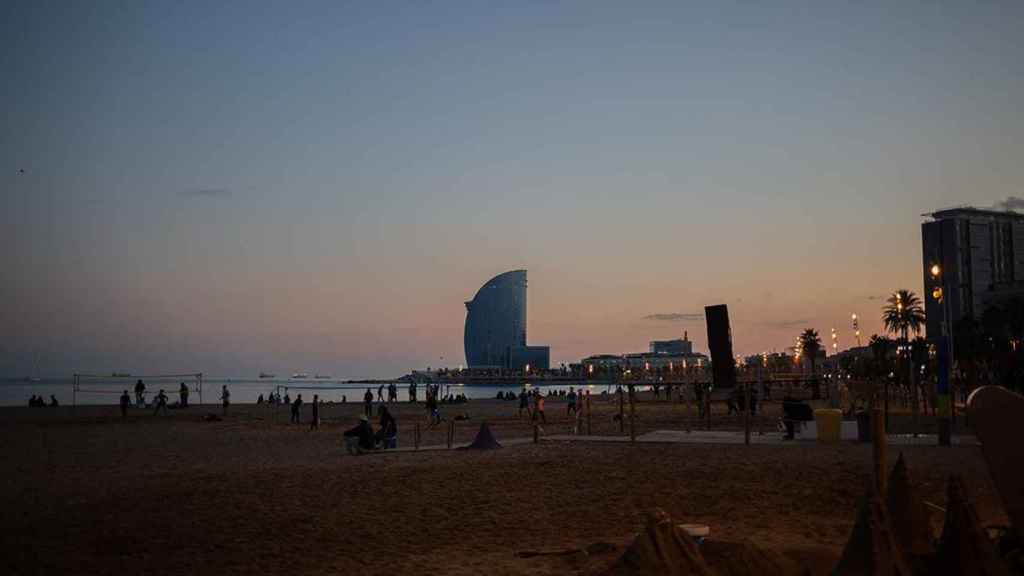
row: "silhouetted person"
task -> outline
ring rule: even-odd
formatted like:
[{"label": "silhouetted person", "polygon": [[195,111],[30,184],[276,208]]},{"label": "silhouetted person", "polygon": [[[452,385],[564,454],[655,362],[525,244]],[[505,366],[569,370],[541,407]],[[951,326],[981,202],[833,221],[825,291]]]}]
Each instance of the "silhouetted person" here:
[{"label": "silhouetted person", "polygon": [[294,401],[291,406],[291,422],[296,424],[300,423],[300,413],[302,402],[301,394],[299,394]]},{"label": "silhouetted person", "polygon": [[122,395],[120,397],[120,411],[123,419],[127,418],[127,413],[131,400],[127,390],[124,390]]},{"label": "silhouetted person", "polygon": [[227,416],[228,410],[230,403],[230,393],[228,390],[226,385],[222,385],[222,391],[221,395],[223,416]]},{"label": "silhouetted person", "polygon": [[291,401],[290,396],[286,391],[286,393],[283,399],[283,403],[289,405],[291,404]]},{"label": "silhouetted person", "polygon": [[263,394],[260,394],[257,399],[256,403],[259,405],[263,404],[264,402],[264,398]]},{"label": "silhouetted person", "polygon": [[59,405],[58,401],[57,400],[54,395],[50,395],[50,400],[49,407],[58,407]]},{"label": "silhouetted person", "polygon": [[577,413],[577,395],[573,387],[570,387],[567,397],[568,402],[567,409],[567,415]]},{"label": "silhouetted person", "polygon": [[167,412],[167,397],[163,389],[160,389],[158,394],[154,400],[154,415],[158,414],[162,411],[165,415]]},{"label": "silhouetted person", "polygon": [[372,450],[374,446],[374,438],[373,431],[367,416],[362,415],[359,424],[343,433],[346,450],[352,455],[356,455],[368,450]]},{"label": "silhouetted person", "polygon": [[312,403],[312,414],[311,429],[318,429],[319,425],[319,402],[318,395],[314,395]]},{"label": "silhouetted person", "polygon": [[381,443],[383,448],[389,448],[394,447],[393,442],[397,435],[397,422],[386,406],[382,406],[380,416],[380,428],[377,433],[376,440]]},{"label": "silhouetted person", "polygon": [[370,388],[367,389],[364,395],[364,410],[366,418],[372,417],[373,394]]},{"label": "silhouetted person", "polygon": [[144,406],[144,398],[146,386],[141,379],[138,379],[135,385],[134,390],[136,397],[136,402],[137,406],[142,407]]},{"label": "silhouetted person", "polygon": [[179,390],[180,404],[181,407],[184,408],[188,406],[189,390],[187,386],[184,382],[181,382]]},{"label": "silhouetted person", "polygon": [[537,391],[535,399],[535,419],[539,418],[542,423],[546,424],[545,407],[545,397]]}]

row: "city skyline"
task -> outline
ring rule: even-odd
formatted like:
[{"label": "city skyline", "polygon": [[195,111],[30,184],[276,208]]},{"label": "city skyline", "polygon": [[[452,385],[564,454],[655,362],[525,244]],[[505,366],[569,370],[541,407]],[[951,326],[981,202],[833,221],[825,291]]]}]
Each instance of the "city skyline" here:
[{"label": "city skyline", "polygon": [[851,313],[858,313],[863,340],[882,331],[881,309],[889,293],[902,287],[923,295],[920,214],[958,205],[1013,207],[1024,192],[1024,117],[1015,110],[1024,97],[1024,8],[1017,4],[978,6],[768,6],[586,4],[483,6],[264,5],[242,9],[196,3],[58,6],[15,1],[4,20],[1,61],[7,65],[9,128],[1,137],[0,253],[7,273],[0,287],[0,375],[66,375],[78,370],[196,370],[229,375],[303,370],[347,377],[392,377],[420,367],[463,364],[464,303],[482,280],[511,269],[530,269],[530,340],[550,345],[552,366],[600,353],[641,352],[654,340],[679,337],[687,329],[697,350],[706,350],[703,306],[728,304],[736,354],[786,349],[803,328],[840,332],[840,350],[852,345]]}]

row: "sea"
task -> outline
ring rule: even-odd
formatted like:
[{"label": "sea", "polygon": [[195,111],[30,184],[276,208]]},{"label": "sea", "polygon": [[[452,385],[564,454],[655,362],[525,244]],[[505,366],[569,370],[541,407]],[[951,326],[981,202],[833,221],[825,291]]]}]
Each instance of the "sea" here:
[{"label": "sea", "polygon": [[[166,392],[171,402],[176,401],[181,382],[185,382],[191,390],[189,400],[190,404],[219,404],[221,386],[228,386],[232,403],[240,404],[255,403],[261,394],[266,398],[275,391],[293,396],[300,393],[308,400],[316,393],[323,402],[360,401],[368,387],[376,395],[380,383],[355,383],[341,379],[290,379],[231,377],[203,377],[200,395],[197,379],[190,377],[142,377],[146,390],[147,401],[162,389]],[[22,379],[0,380],[0,406],[27,406],[31,396],[42,396],[48,403],[53,395],[60,405],[117,405],[122,391],[127,390],[134,400],[134,387],[137,376],[93,377],[80,379],[77,387],[73,378],[43,378],[37,381]],[[523,387],[498,384],[444,384],[441,394],[464,395],[469,399],[496,398],[499,392],[519,392]],[[527,383],[526,388],[541,388],[545,393],[567,391],[570,387],[581,389],[580,385],[536,383]],[[607,384],[583,385],[594,394],[615,391]],[[408,383],[397,383],[399,401],[408,400]],[[424,398],[425,386],[421,384],[418,388],[418,397],[421,402]]]}]

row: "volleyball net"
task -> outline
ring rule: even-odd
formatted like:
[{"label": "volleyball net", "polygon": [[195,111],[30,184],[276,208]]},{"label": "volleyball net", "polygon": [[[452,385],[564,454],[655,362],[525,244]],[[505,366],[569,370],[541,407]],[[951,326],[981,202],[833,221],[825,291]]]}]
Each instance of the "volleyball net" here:
[{"label": "volleyball net", "polygon": [[[203,373],[155,374],[132,375],[115,373],[106,375],[75,373],[73,377],[73,405],[77,405],[78,399],[110,397],[112,404],[119,403],[121,395],[127,393],[133,406],[151,406],[162,390],[167,399],[167,405],[195,403],[202,404]],[[198,402],[189,402],[194,393],[198,398]]]}]

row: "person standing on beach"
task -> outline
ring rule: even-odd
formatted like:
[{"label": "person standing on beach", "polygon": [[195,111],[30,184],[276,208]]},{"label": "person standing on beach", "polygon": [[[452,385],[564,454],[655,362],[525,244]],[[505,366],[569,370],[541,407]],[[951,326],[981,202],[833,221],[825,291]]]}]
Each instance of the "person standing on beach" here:
[{"label": "person standing on beach", "polygon": [[122,419],[126,419],[127,415],[128,408],[130,404],[131,400],[127,390],[124,390],[120,398],[120,408]]},{"label": "person standing on beach", "polygon": [[145,403],[144,401],[145,389],[146,389],[145,385],[141,379],[138,379],[135,385],[134,390],[136,397],[136,403],[138,407],[144,407]]},{"label": "person standing on beach", "polygon": [[314,395],[312,403],[312,414],[311,429],[318,429],[319,425],[319,402],[318,395]]},{"label": "person standing on beach", "polygon": [[371,388],[367,388],[364,397],[364,411],[367,418],[372,417],[373,399],[373,394]]},{"label": "person standing on beach", "polygon": [[538,391],[536,398],[536,412],[539,416],[540,421],[546,425],[545,408],[545,400],[543,395]]},{"label": "person standing on beach", "polygon": [[524,408],[527,412],[528,416],[533,416],[530,414],[529,403],[529,398],[524,387],[519,395],[519,408],[518,415],[521,419]]},{"label": "person standing on beach", "polygon": [[227,388],[226,385],[222,385],[222,391],[221,395],[222,403],[222,411],[224,416],[226,416],[228,412],[228,408],[230,403],[230,393]]},{"label": "person standing on beach", "polygon": [[188,407],[189,390],[187,386],[184,382],[181,382],[179,391],[180,401],[180,406],[183,408]]},{"label": "person standing on beach", "polygon": [[383,393],[384,385],[382,384],[378,386],[377,395],[378,402],[384,402],[384,398]]},{"label": "person standing on beach", "polygon": [[570,387],[567,397],[568,402],[567,409],[567,415],[574,414],[577,412],[577,395],[573,387]]},{"label": "person standing on beach", "polygon": [[303,401],[302,400],[301,394],[298,394],[291,406],[291,423],[298,424],[300,423],[300,412]]},{"label": "person standing on beach", "polygon": [[158,414],[162,411],[166,416],[167,410],[167,397],[163,389],[160,389],[159,394],[155,397],[154,402],[155,407],[154,411],[154,415]]}]

